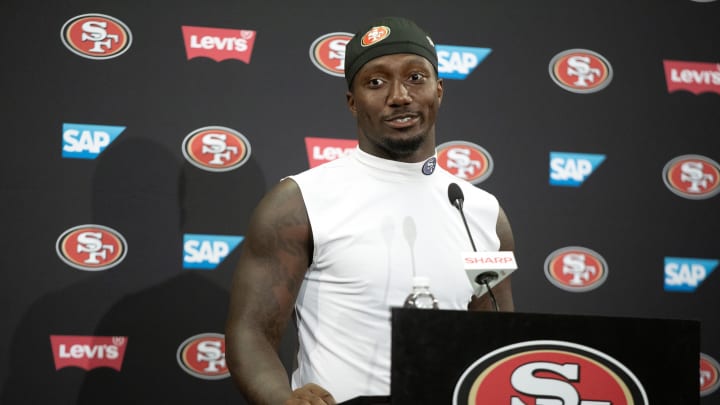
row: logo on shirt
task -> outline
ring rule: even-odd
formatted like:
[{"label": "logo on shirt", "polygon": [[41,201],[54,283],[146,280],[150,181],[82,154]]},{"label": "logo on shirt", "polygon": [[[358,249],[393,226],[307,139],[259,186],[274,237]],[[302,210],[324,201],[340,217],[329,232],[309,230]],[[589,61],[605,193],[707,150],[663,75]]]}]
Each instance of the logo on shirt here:
[{"label": "logo on shirt", "polygon": [[511,404],[516,405],[545,404],[648,405],[648,399],[644,388],[632,371],[616,359],[601,351],[571,342],[547,340],[521,342],[500,348],[482,357],[465,370],[456,384],[453,394],[453,405],[478,404]]},{"label": "logo on shirt", "polygon": [[605,159],[605,155],[599,154],[586,154],[574,153],[554,152],[550,151],[550,185],[557,186],[579,187]]},{"label": "logo on shirt", "polygon": [[549,65],[549,72],[552,79],[557,85],[566,90],[571,92],[583,94],[596,92],[601,90],[608,86],[612,78],[612,69],[610,63],[601,55],[593,51],[582,49],[572,49],[561,52],[553,57]]},{"label": "logo on shirt", "polygon": [[492,50],[488,48],[482,48],[445,45],[437,45],[436,48],[438,60],[438,72],[440,78],[463,80],[490,54]]},{"label": "logo on shirt", "polygon": [[186,136],[182,145],[182,152],[187,161],[197,167],[207,171],[222,172],[236,169],[244,164],[249,160],[251,152],[250,143],[244,135],[232,129],[219,126],[209,126],[195,130]]},{"label": "logo on shirt", "polygon": [[78,367],[87,371],[101,367],[107,367],[119,371],[121,370],[124,357],[127,346],[128,338],[123,336],[108,337],[100,336],[79,336],[51,335],[50,338],[56,371],[66,367]]},{"label": "logo on shirt", "polygon": [[701,155],[683,155],[673,159],[666,164],[663,170],[663,179],[665,184],[670,191],[679,196],[684,198],[697,200],[710,198],[716,195],[720,192],[720,165],[713,160]]},{"label": "logo on shirt", "polygon": [[683,61],[663,60],[668,91],[670,93],[681,90],[685,90],[697,95],[706,92],[714,92],[720,94],[720,63],[687,62]]},{"label": "logo on shirt", "polygon": [[61,28],[61,39],[63,43],[69,50],[78,55],[88,59],[103,60],[118,57],[128,50],[132,42],[132,36],[128,27],[121,21],[111,16],[100,14],[84,14],[70,18]]},{"label": "logo on shirt", "polygon": [[306,137],[305,141],[309,164],[309,167],[312,168],[349,154],[357,148],[358,142],[357,140],[340,139],[330,138],[320,138]]},{"label": "logo on shirt", "polygon": [[561,289],[572,292],[585,292],[596,289],[604,283],[608,274],[608,266],[605,260],[601,255],[594,251],[583,247],[572,246],[559,249],[553,252],[546,258],[544,266],[547,279],[554,285]]},{"label": "logo on shirt", "polygon": [[206,57],[219,62],[229,59],[236,59],[249,65],[257,32],[250,30],[244,30],[186,26],[182,26],[182,30],[185,44],[187,58],[188,60],[199,57]]},{"label": "logo on shirt", "polygon": [[482,147],[470,142],[462,141],[452,141],[441,144],[437,148],[437,163],[443,168],[453,174],[457,177],[468,181],[473,184],[479,184],[488,178],[492,173],[494,165],[491,155]]},{"label": "logo on shirt", "polygon": [[195,377],[207,380],[217,380],[229,377],[229,371],[226,364],[225,345],[224,335],[216,333],[203,333],[191,337],[185,340],[179,347],[177,351],[177,360],[182,370]]},{"label": "logo on shirt", "polygon": [[313,64],[322,71],[333,76],[344,77],[344,69],[346,45],[351,39],[353,35],[345,32],[332,32],[319,37],[311,44],[309,52],[310,58]]},{"label": "logo on shirt", "polygon": [[89,159],[94,159],[101,153],[124,131],[126,127],[119,126],[63,123],[62,133],[62,158]]},{"label": "logo on shirt", "polygon": [[680,292],[694,292],[697,288],[713,271],[718,266],[719,260],[709,259],[670,257],[665,257],[664,262],[664,287],[665,291]]},{"label": "logo on shirt", "polygon": [[66,230],[56,241],[56,251],[61,260],[70,266],[80,270],[91,271],[97,271],[106,270],[118,265],[125,257],[127,253],[127,244],[124,237],[114,229],[100,225],[91,224],[77,226]]},{"label": "logo on shirt", "polygon": [[242,241],[245,237],[239,236],[217,235],[185,234],[183,246],[183,269],[200,269],[211,270],[216,268]]},{"label": "logo on shirt", "polygon": [[710,395],[720,387],[720,366],[716,360],[708,355],[701,352],[700,361],[700,396],[702,397]]}]

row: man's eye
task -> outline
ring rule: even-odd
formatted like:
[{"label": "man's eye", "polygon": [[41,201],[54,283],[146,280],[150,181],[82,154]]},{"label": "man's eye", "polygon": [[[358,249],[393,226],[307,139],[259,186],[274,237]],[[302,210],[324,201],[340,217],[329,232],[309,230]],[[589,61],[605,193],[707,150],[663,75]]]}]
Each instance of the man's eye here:
[{"label": "man's eye", "polygon": [[375,78],[369,80],[369,85],[373,87],[377,87],[382,85],[385,82],[381,79]]},{"label": "man's eye", "polygon": [[411,81],[418,81],[422,80],[425,76],[421,73],[419,73],[415,72],[417,73],[412,73],[409,78],[410,78]]}]

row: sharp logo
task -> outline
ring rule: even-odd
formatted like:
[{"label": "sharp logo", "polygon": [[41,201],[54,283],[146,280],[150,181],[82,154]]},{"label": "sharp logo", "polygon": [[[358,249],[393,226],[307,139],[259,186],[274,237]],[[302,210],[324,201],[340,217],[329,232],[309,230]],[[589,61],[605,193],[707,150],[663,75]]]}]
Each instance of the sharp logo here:
[{"label": "sharp logo", "polygon": [[614,358],[596,349],[570,342],[548,340],[521,342],[500,348],[475,361],[460,377],[453,392],[453,405],[509,404],[514,405],[534,405],[538,404],[557,405],[565,404],[588,405],[648,405],[648,398],[643,386],[631,370]]},{"label": "sharp logo", "polygon": [[668,92],[672,93],[676,91],[684,90],[692,93],[696,95],[707,92],[712,92],[720,94],[720,63],[689,62],[669,60],[663,60]]},{"label": "sharp logo", "polygon": [[439,77],[447,79],[456,79],[463,80],[493,51],[488,48],[484,48],[457,46],[442,45],[438,44],[436,48],[438,59],[438,69]]},{"label": "sharp logo", "polygon": [[330,138],[320,138],[306,137],[305,141],[309,164],[309,167],[312,168],[336,159],[343,156],[347,155],[357,148],[358,142],[357,140],[340,139]]},{"label": "sharp logo", "polygon": [[132,36],[128,27],[121,21],[113,17],[101,14],[84,14],[72,18],[65,23],[61,30],[61,39],[63,43],[69,50],[78,55],[88,59],[103,60],[118,57],[128,50],[132,42]]},{"label": "sharp logo", "polygon": [[183,269],[190,269],[211,270],[217,268],[232,251],[245,239],[241,236],[214,235],[192,234],[185,234],[183,248],[184,253],[183,260]]},{"label": "sharp logo", "polygon": [[683,155],[673,159],[666,164],[663,170],[663,179],[668,189],[675,194],[684,198],[697,200],[710,198],[720,193],[720,164],[713,160],[704,156],[698,155]]},{"label": "sharp logo", "polygon": [[549,65],[549,72],[552,79],[557,85],[566,90],[571,92],[583,94],[596,92],[601,90],[608,86],[612,79],[612,68],[609,62],[601,55],[593,51],[582,49],[572,49],[561,52],[553,57]]},{"label": "sharp logo", "polygon": [[78,367],[84,370],[88,371],[95,368],[106,367],[120,371],[122,367],[124,357],[127,346],[128,337],[77,336],[51,335],[50,338],[55,365],[55,369],[57,370],[67,367]]},{"label": "sharp logo", "polygon": [[550,152],[550,185],[557,186],[579,187],[605,159],[605,155],[599,154],[587,154],[556,152]]},{"label": "sharp logo", "polygon": [[720,386],[720,366],[716,360],[708,355],[701,352],[700,363],[700,396],[705,397],[715,392]]},{"label": "sharp logo", "polygon": [[437,164],[457,177],[468,181],[474,184],[479,184],[488,178],[492,173],[494,166],[492,158],[488,151],[480,146],[470,142],[460,141],[452,141],[441,144],[436,148],[437,154]]},{"label": "sharp logo", "polygon": [[92,271],[106,270],[118,265],[125,257],[127,253],[127,244],[123,236],[114,229],[100,225],[89,224],[74,227],[67,230],[59,237],[56,243],[56,251],[61,260],[67,264],[79,270]]},{"label": "sharp logo", "polygon": [[179,347],[177,351],[177,359],[178,363],[183,370],[189,374],[200,379],[213,380],[223,379],[229,377],[229,371],[226,364],[225,343],[224,335],[216,333],[203,333],[191,337],[185,340]]},{"label": "sharp logo", "polygon": [[586,292],[597,288],[605,282],[608,274],[608,266],[604,258],[596,252],[586,248],[574,246],[559,249],[551,253],[546,259],[544,267],[546,276],[550,282],[557,287],[570,292]]},{"label": "sharp logo", "polygon": [[257,32],[250,30],[244,30],[186,26],[182,26],[182,30],[185,44],[187,58],[188,60],[199,57],[206,57],[218,62],[229,59],[236,59],[249,65]]},{"label": "sharp logo", "polygon": [[243,165],[249,160],[251,153],[250,143],[244,135],[232,129],[219,126],[208,126],[196,130],[187,135],[183,141],[182,152],[187,161],[197,167],[207,171],[220,172],[233,170]]},{"label": "sharp logo", "polygon": [[309,55],[312,62],[317,68],[326,73],[335,76],[344,77],[344,68],[346,45],[354,34],[343,32],[332,32],[319,37],[310,45]]},{"label": "sharp logo", "polygon": [[685,258],[675,257],[665,257],[664,264],[664,287],[665,291],[678,292],[694,292],[697,288],[715,269],[720,261],[713,259]]},{"label": "sharp logo", "polygon": [[94,159],[101,153],[127,128],[123,126],[115,126],[82,124],[64,123],[62,130],[62,158],[87,159]]}]

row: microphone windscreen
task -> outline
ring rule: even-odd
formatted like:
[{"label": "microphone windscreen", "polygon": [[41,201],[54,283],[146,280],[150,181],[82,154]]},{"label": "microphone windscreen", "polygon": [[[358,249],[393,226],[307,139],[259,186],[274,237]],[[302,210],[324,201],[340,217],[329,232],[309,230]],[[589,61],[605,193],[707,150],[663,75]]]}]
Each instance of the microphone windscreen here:
[{"label": "microphone windscreen", "polygon": [[464,200],[464,195],[461,189],[458,184],[454,183],[450,183],[448,187],[448,197],[450,202],[453,206],[457,206],[458,201],[461,205]]}]

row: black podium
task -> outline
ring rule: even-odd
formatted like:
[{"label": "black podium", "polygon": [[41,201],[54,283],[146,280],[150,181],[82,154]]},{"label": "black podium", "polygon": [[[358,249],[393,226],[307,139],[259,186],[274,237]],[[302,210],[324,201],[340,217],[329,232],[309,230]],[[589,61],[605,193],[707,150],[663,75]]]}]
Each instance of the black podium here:
[{"label": "black podium", "polygon": [[698,377],[700,325],[699,321],[537,314],[421,310],[396,308],[392,310],[392,364],[391,399],[358,398],[356,403],[376,404],[529,405],[534,404],[623,405],[699,404],[699,386]]}]

